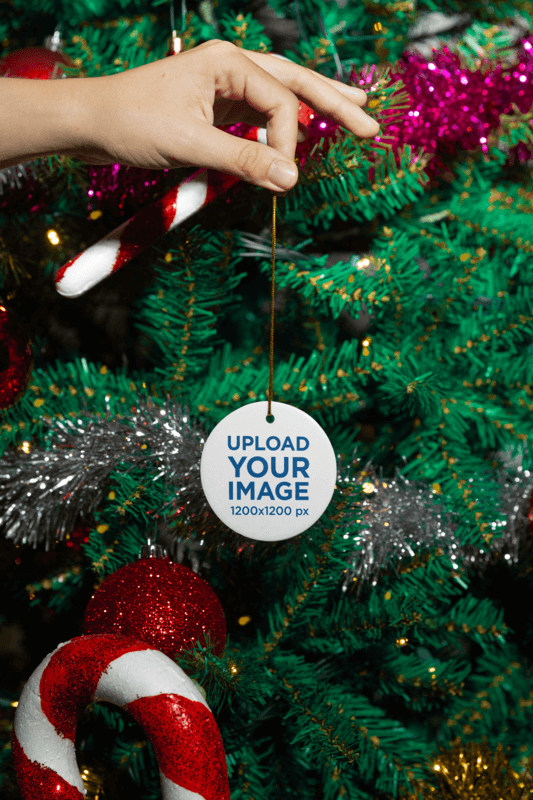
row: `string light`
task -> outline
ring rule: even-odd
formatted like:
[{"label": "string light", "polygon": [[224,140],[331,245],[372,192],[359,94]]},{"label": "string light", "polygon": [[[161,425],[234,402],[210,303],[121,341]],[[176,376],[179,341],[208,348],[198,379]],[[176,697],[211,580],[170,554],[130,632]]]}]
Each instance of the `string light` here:
[{"label": "string light", "polygon": [[47,237],[52,245],[57,245],[60,243],[60,239],[56,231],[52,229],[51,229],[47,231]]},{"label": "string light", "polygon": [[372,494],[375,490],[375,485],[369,482],[367,482],[362,485],[362,489],[365,494]]}]

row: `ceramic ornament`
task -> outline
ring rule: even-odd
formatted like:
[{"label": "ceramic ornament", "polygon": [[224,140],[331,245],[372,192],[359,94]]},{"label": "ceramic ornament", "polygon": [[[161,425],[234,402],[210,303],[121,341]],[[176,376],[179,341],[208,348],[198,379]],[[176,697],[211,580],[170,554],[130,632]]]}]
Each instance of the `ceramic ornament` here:
[{"label": "ceramic ornament", "polygon": [[207,440],[203,450],[201,462],[201,476],[202,486],[212,510],[231,530],[256,540],[272,541],[290,538],[310,528],[326,509],[332,497],[336,480],[336,458],[331,443],[320,425],[303,411],[287,404],[272,402],[272,422],[267,421],[268,403],[264,401],[245,405],[225,417],[214,429]]},{"label": "ceramic ornament", "polygon": [[144,730],[154,749],[160,772],[163,800],[229,800],[230,796],[223,744],[215,721],[201,693],[188,676],[168,657],[151,646],[122,636],[102,634],[79,637],[61,645],[43,660],[25,686],[16,711],[12,744],[14,762],[22,800],[83,800],[85,790],[76,761],[74,743],[78,718],[87,704],[100,700],[108,701],[125,709]]}]

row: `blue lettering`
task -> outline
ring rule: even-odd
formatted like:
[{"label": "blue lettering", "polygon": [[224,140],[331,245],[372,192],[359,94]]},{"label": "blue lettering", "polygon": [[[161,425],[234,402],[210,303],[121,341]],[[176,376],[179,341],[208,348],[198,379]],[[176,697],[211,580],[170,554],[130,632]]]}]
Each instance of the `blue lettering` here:
[{"label": "blue lettering", "polygon": [[261,487],[258,495],[257,500],[261,500],[265,496],[274,501],[274,496],[268,482],[264,481]]},{"label": "blue lettering", "polygon": [[284,457],[283,461],[284,463],[283,471],[278,473],[276,469],[277,461],[277,457],[271,457],[271,470],[273,475],[278,478],[286,477],[288,473],[289,467],[289,457]]},{"label": "blue lettering", "polygon": [[229,483],[229,499],[232,500],[233,498],[233,483],[231,480]]},{"label": "blue lettering", "polygon": [[253,437],[249,436],[243,436],[243,448],[244,450],[249,446],[253,445]]},{"label": "blue lettering", "polygon": [[239,481],[237,484],[237,500],[241,500],[243,495],[246,496],[250,491],[250,499],[253,500],[255,499],[255,483],[252,481],[245,487],[243,483]]},{"label": "blue lettering", "polygon": [[[300,451],[306,450],[309,446],[309,440],[305,437],[301,436],[297,436],[297,450]],[[300,446],[300,442],[305,442],[305,446]]]},{"label": "blue lettering", "polygon": [[228,457],[235,470],[235,477],[238,478],[240,477],[240,470],[244,463],[246,459],[246,456],[243,456],[238,463],[236,463],[234,458],[229,456]]},{"label": "blue lettering", "polygon": [[299,471],[304,478],[310,478],[306,470],[308,469],[309,465],[309,460],[304,457],[294,457],[293,460],[293,478],[299,477],[298,476]]},{"label": "blue lettering", "polygon": [[258,441],[259,436],[256,436],[255,439],[255,448],[258,452],[259,451],[265,450],[265,447],[260,447]]},{"label": "blue lettering", "polygon": [[309,500],[308,493],[307,495],[308,489],[308,482],[296,482],[295,487],[295,500]]},{"label": "blue lettering", "polygon": [[[248,473],[253,477],[258,478],[263,477],[267,473],[268,469],[268,465],[267,460],[261,457],[257,456],[250,459],[247,465]],[[251,466],[255,463],[261,464],[261,472],[254,472]]]},{"label": "blue lettering", "polygon": [[228,436],[228,445],[229,449],[234,450],[235,450],[239,449],[240,443],[240,436],[237,436],[237,443],[235,447],[232,447],[231,440],[231,436]]},{"label": "blue lettering", "polygon": [[285,439],[281,449],[282,451],[286,449],[290,449],[294,451],[294,449],[295,449],[289,436],[288,435]]},{"label": "blue lettering", "polygon": [[[266,443],[266,447],[270,450],[278,450],[280,446],[280,442],[279,438],[275,436],[272,436],[267,439]],[[272,441],[274,441],[277,443],[276,446],[272,446],[268,443]]]},{"label": "blue lettering", "polygon": [[[277,485],[275,490],[277,498],[281,500],[290,500],[292,497],[292,491],[291,486],[289,482],[282,482]],[[282,487],[289,487],[282,494],[281,492]]]}]

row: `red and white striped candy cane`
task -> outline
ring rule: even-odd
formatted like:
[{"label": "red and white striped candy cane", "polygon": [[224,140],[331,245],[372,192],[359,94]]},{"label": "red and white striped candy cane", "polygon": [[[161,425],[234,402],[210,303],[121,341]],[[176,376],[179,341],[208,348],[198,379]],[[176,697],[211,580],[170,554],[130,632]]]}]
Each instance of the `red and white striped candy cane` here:
[{"label": "red and white striped candy cane", "polygon": [[[171,189],[161,198],[138,212],[99,241],[73,258],[57,270],[55,277],[56,289],[61,295],[72,298],[80,296],[104,279],[114,273],[156,241],[159,237],[176,227],[238,182],[239,178],[211,169],[200,169],[187,179]],[[244,138],[266,144],[266,129],[254,127],[249,130]],[[305,104],[300,103],[298,117],[300,125],[305,127],[315,113]]]},{"label": "red and white striped candy cane", "polygon": [[56,288],[61,295],[72,298],[82,295],[101,281],[118,270],[156,241],[160,236],[176,227],[240,180],[212,169],[201,169],[166,193],[163,197],[142,209],[99,241],[70,260],[56,272],[55,278]]},{"label": "red and white striped candy cane", "polygon": [[112,634],[98,634],[76,638],[62,645],[44,659],[26,684],[16,712],[12,744],[15,768],[23,800],[83,800],[85,791],[76,762],[74,742],[78,717],[87,704],[97,700],[105,700],[124,708],[143,728],[154,749],[159,767],[164,800],[229,800],[229,788],[223,744],[215,721],[200,691],[182,670],[168,657],[149,645]]}]

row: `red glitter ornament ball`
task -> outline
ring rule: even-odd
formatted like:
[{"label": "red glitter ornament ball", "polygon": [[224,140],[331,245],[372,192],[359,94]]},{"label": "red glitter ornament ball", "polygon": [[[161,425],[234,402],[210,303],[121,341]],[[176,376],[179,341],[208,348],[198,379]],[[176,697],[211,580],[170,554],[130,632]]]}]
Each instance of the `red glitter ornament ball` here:
[{"label": "red glitter ornament ball", "polygon": [[223,652],[226,641],[226,622],[221,604],[209,584],[189,569],[166,558],[148,557],[124,566],[106,578],[89,601],[84,618],[84,634],[110,633],[123,635],[150,644],[169,656],[192,647],[198,639],[204,645],[208,633],[214,646],[213,651],[217,656]]},{"label": "red glitter ornament ball", "polygon": [[73,66],[72,60],[62,52],[39,46],[40,47],[29,47],[14,51],[10,53],[0,60],[0,75],[6,77],[13,77],[35,79],[48,79],[60,77],[64,74],[63,66]]},{"label": "red glitter ornament ball", "polygon": [[15,315],[0,303],[0,409],[10,408],[24,392],[31,374],[32,354],[30,343]]}]

